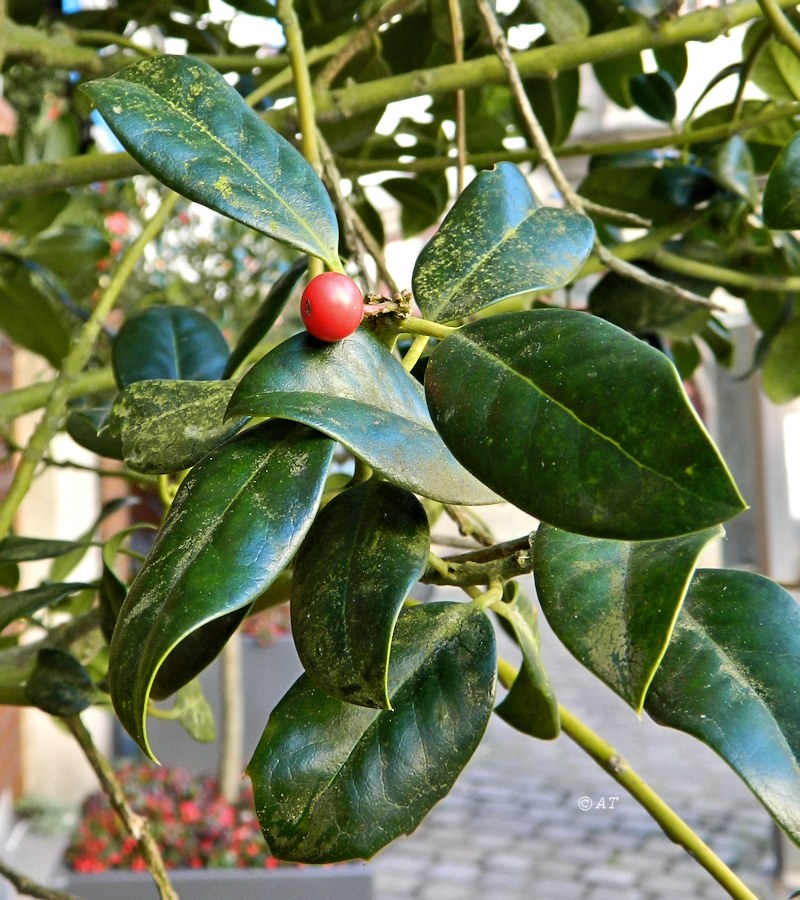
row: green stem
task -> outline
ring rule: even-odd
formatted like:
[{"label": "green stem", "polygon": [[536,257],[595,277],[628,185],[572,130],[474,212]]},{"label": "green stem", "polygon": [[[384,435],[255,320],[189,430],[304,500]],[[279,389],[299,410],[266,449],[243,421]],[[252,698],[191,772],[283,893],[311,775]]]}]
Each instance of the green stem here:
[{"label": "green stem", "polygon": [[736,900],[759,900],[756,896],[712,850],[631,767],[613,748],[573,714],[559,705],[561,725],[564,732],[590,756],[652,816],[671,840],[681,846]]},{"label": "green stem", "polygon": [[649,257],[658,265],[675,273],[688,275],[714,282],[721,285],[746,291],[762,291],[782,293],[790,291],[800,291],[800,276],[789,276],[783,277],[752,274],[682,257],[665,250],[658,250]]},{"label": "green stem", "polygon": [[[44,406],[54,387],[55,379],[10,391],[0,396],[0,423],[6,423]],[[112,389],[116,386],[112,368],[105,368],[85,372],[76,377],[69,387],[68,399]]]},{"label": "green stem", "polygon": [[161,229],[173,211],[179,195],[171,194],[163,202],[160,209],[145,226],[141,234],[128,250],[88,320],[81,330],[64,360],[59,374],[53,383],[42,417],[22,454],[11,484],[0,508],[0,540],[7,536],[13,523],[14,517],[32,482],[37,468],[52,438],[61,425],[74,386],[91,355],[94,344],[100,334],[104,322],[149,242]]},{"label": "green stem", "polygon": [[800,38],[791,23],[775,0],[759,0],[759,4],[764,14],[777,38],[793,51],[796,56],[800,57]]},{"label": "green stem", "polygon": [[144,173],[144,169],[125,152],[110,154],[96,154],[72,157],[56,162],[43,162],[26,165],[0,165],[0,199],[26,198],[56,190],[88,184],[97,181],[116,180]]},{"label": "green stem", "polygon": [[[642,21],[630,26],[576,40],[523,51],[515,55],[517,66],[523,78],[548,76],[555,72],[651,49],[678,45],[693,41],[707,41],[761,15],[757,0],[741,0],[718,8],[707,8],[672,19],[655,26],[652,21]],[[504,82],[505,74],[501,61],[489,55],[466,61],[461,65],[449,64],[430,69],[418,70],[365,83],[349,85],[338,90],[317,94],[317,114],[323,118],[339,119],[372,109],[383,109],[390,102],[426,94],[452,93],[461,88],[466,89]],[[776,0],[781,7],[792,7],[796,0]]]},{"label": "green stem", "polygon": [[[793,103],[774,107],[745,119],[740,119],[682,133],[666,130],[638,138],[612,141],[590,141],[576,142],[552,148],[554,155],[559,158],[582,156],[606,156],[624,153],[671,147],[680,147],[723,139],[735,134],[743,134],[770,123],[795,116],[800,112],[800,103]],[[387,170],[417,173],[438,171],[457,165],[454,157],[433,157],[402,161],[390,158],[362,158],[340,157],[336,159],[341,171],[347,174],[367,174]],[[500,147],[495,150],[467,155],[466,162],[478,168],[485,168],[500,160],[515,162],[538,162],[540,158],[537,150],[533,148],[514,150]]]},{"label": "green stem", "polygon": [[459,329],[451,326],[447,326],[414,316],[410,316],[400,320],[396,329],[401,333],[424,335],[442,340]]},{"label": "green stem", "polygon": [[[671,840],[682,847],[736,900],[759,900],[709,847],[631,767],[618,753],[614,747],[605,741],[576,716],[559,704],[559,713],[562,730],[596,762],[648,812]],[[507,689],[515,682],[518,672],[508,661],[500,657],[498,661],[498,678]]]},{"label": "green stem", "polygon": [[[295,87],[299,122],[302,140],[303,155],[318,175],[322,176],[323,168],[317,137],[316,114],[314,96],[301,28],[294,7],[293,0],[277,0],[277,15],[284,29]],[[312,257],[309,262],[309,277],[313,278],[322,271],[322,261]],[[344,272],[338,257],[323,260],[333,271]]]},{"label": "green stem", "polygon": [[403,368],[408,372],[412,370],[419,360],[428,344],[429,336],[419,334],[415,337],[409,349],[403,358],[402,363]]},{"label": "green stem", "polygon": [[96,775],[108,800],[129,833],[138,843],[150,872],[157,887],[161,900],[178,900],[178,896],[171,885],[160,850],[147,826],[147,822],[130,807],[121,785],[108,761],[98,751],[88,730],[78,714],[63,720],[75,738]]}]

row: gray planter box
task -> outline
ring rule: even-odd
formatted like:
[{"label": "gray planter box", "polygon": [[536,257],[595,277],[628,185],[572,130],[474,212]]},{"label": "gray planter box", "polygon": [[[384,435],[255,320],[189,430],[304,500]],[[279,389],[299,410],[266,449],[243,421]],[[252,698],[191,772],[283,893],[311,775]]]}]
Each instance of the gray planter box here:
[{"label": "gray planter box", "polygon": [[[244,765],[252,756],[273,708],[303,671],[291,637],[287,635],[266,646],[246,637],[242,637],[242,694],[244,702]],[[220,749],[219,733],[221,728],[220,677],[220,663],[218,659],[200,675],[203,691],[214,712],[218,736],[214,743],[200,743],[192,739],[177,722],[160,720],[152,717],[148,720],[148,734],[151,745],[161,764],[185,768],[194,775],[215,773],[218,768]]]},{"label": "gray planter box", "polygon": [[[366,865],[353,863],[324,868],[311,867],[264,870],[230,869],[218,870],[173,870],[169,873],[171,882],[182,900],[290,900],[373,900],[372,875]],[[158,900],[158,892],[148,872],[112,871],[94,874],[66,873],[59,881],[59,888],[86,900]]]}]

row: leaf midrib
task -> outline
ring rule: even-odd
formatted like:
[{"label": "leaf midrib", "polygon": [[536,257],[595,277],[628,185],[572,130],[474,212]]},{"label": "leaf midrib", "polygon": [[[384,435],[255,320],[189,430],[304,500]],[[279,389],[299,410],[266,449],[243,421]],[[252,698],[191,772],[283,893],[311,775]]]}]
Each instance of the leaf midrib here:
[{"label": "leaf midrib", "polygon": [[[198,128],[216,144],[244,168],[278,202],[295,222],[311,237],[313,245],[318,249],[325,252],[324,248],[317,235],[306,220],[297,214],[295,209],[275,191],[267,181],[231,147],[224,143],[205,126],[202,120],[193,118],[188,112],[173,103],[147,85],[140,82],[120,78],[120,80],[159,100],[171,111],[178,114],[194,127]],[[281,146],[277,144],[278,155],[281,155]]]}]

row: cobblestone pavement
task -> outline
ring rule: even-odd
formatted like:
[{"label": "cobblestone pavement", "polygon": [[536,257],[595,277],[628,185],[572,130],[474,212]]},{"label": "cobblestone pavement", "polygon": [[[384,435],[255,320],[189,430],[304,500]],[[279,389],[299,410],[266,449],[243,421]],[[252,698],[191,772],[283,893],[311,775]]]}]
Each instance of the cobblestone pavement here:
[{"label": "cobblestone pavement", "polygon": [[[369,863],[376,873],[376,900],[646,900],[722,900],[729,894],[679,847],[669,841],[650,816],[565,735],[554,742],[533,741],[515,732],[495,717],[481,746],[447,798],[436,807],[413,835],[396,841]],[[775,866],[770,819],[740,780],[705,746],[683,734],[638,719],[631,709],[592,677],[545,630],[542,649],[561,702],[602,735],[699,834],[761,900],[785,900],[790,890],[776,890],[772,876]]]}]

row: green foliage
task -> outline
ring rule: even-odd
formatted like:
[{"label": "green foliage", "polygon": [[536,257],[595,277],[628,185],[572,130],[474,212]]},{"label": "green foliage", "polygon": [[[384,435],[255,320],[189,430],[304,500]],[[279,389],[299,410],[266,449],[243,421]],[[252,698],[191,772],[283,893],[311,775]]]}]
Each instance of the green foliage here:
[{"label": "green foliage", "polygon": [[[18,414],[47,404],[41,432],[22,456],[19,478],[32,479],[56,430],[120,465],[120,474],[147,492],[157,480],[165,510],[158,534],[129,576],[120,560],[138,555],[150,527],[134,521],[97,538],[113,506],[73,540],[0,534],[1,627],[16,623],[0,647],[0,700],[67,716],[106,701],[145,753],[152,702],[176,695],[171,715],[201,740],[214,730],[195,678],[223,649],[250,612],[290,598],[294,641],[306,671],[272,712],[249,767],[261,830],[276,857],[318,863],[371,856],[396,837],[415,828],[453,783],[480,742],[491,712],[533,739],[551,740],[570,730],[544,665],[537,622],[539,605],[563,645],[635,710],[698,737],[738,772],[788,835],[800,840],[798,603],[756,574],[695,569],[700,553],[747,504],[681,383],[701,364],[701,345],[728,367],[734,347],[715,287],[737,294],[758,335],[751,368],[774,403],[800,397],[800,334],[794,300],[799,272],[797,117],[799,61],[747,4],[678,15],[670,0],[627,0],[621,7],[595,0],[522,0],[498,21],[515,48],[521,83],[555,157],[591,155],[579,194],[539,203],[525,167],[549,157],[538,133],[531,135],[475,3],[462,2],[464,63],[455,64],[450,4],[441,0],[387,13],[387,4],[346,2],[322,17],[322,4],[295,0],[302,41],[270,57],[236,45],[203,1],[191,7],[126,3],[73,16],[74,30],[52,38],[30,10],[11,9],[41,53],[42,72],[27,65],[31,49],[6,41],[5,96],[18,113],[18,131],[0,137],[0,201],[0,332],[62,372],[55,386],[0,397],[3,437]],[[370,300],[363,325],[350,337],[327,345],[301,333],[290,298],[321,261],[328,269],[355,273]],[[627,127],[575,150],[573,128],[587,89],[584,62],[593,66],[601,92],[619,107],[670,125],[642,143]],[[88,187],[107,163],[78,133],[90,100],[130,156],[114,157],[127,178],[139,165],[150,175],[128,186]],[[707,41],[746,21],[742,59],[694,85],[685,79],[692,40]],[[506,543],[485,532],[469,507],[503,499],[542,522],[534,533]],[[380,296],[390,279],[375,245],[400,232],[421,246],[408,290]],[[146,252],[136,239],[162,192],[160,183],[208,209],[185,204]],[[464,552],[441,558],[431,552],[432,531],[445,504],[468,542]],[[130,47],[133,21],[159,42],[181,37],[190,55],[138,54]],[[449,176],[461,135],[477,172],[457,198]],[[123,51],[99,54],[81,43],[80,28],[118,33]],[[461,588],[464,601],[415,603],[418,582]],[[48,580],[20,592],[21,570],[33,560],[51,560]],[[97,581],[69,581],[73,568],[102,543]],[[498,622],[520,651],[518,673],[496,655]],[[427,108],[383,116],[389,101],[428,96]],[[241,0],[233,8],[273,20],[273,3]],[[729,94],[699,118],[694,112],[711,91]],[[458,122],[452,94],[463,87],[466,122]],[[110,374],[99,391],[80,386],[99,370]],[[98,323],[118,296],[118,320]],[[30,165],[67,156],[68,163],[32,170]],[[497,671],[508,691],[494,704]],[[73,91],[65,71],[78,71],[81,91]],[[766,97],[743,100],[750,82]],[[633,274],[607,254],[634,260]],[[19,623],[39,628],[31,645]],[[685,120],[677,97],[695,103]]]}]

